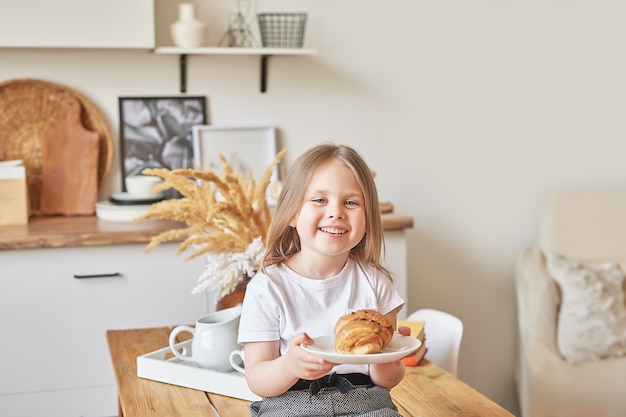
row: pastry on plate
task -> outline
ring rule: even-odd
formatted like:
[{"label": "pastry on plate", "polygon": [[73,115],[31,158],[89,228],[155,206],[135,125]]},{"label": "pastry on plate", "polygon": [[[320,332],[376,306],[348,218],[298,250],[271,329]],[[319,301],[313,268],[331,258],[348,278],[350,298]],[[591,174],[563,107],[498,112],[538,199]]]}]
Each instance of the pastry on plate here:
[{"label": "pastry on plate", "polygon": [[339,318],[335,326],[334,333],[334,339],[335,349],[337,353],[348,354],[365,354],[378,353],[389,344],[392,338],[394,330],[391,322],[382,315],[374,310],[362,309],[348,314]]}]

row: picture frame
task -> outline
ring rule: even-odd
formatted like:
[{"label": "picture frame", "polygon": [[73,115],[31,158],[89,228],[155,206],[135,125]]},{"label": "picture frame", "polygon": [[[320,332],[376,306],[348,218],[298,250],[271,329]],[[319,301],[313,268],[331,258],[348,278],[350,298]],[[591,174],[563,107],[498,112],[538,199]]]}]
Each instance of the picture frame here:
[{"label": "picture frame", "polygon": [[[248,171],[252,172],[253,178],[257,182],[261,179],[267,168],[275,159],[278,151],[277,146],[276,127],[269,125],[197,125],[192,128],[194,159],[194,167],[201,170],[211,169],[218,175],[222,174],[221,162],[218,155],[223,154],[233,170],[247,177]],[[268,204],[273,205],[276,201],[276,194],[274,186],[279,184],[279,170],[277,165],[272,174],[267,192]]]},{"label": "picture frame", "polygon": [[126,193],[126,177],[138,175],[146,168],[166,168],[170,169],[187,168],[192,168],[194,159],[193,150],[193,125],[206,125],[207,121],[206,112],[206,96],[144,96],[142,97],[119,97],[120,145],[122,191]]}]

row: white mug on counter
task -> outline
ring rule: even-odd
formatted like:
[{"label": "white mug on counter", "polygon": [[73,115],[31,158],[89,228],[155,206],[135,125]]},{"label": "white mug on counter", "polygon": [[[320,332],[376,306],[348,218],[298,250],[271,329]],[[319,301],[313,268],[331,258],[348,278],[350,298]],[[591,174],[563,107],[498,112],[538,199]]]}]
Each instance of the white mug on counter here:
[{"label": "white mug on counter", "polygon": [[238,349],[231,352],[229,358],[230,364],[233,369],[245,375],[245,354],[242,349]]},{"label": "white mug on counter", "polygon": [[125,178],[125,183],[128,194],[137,198],[148,198],[157,197],[163,194],[163,191],[155,192],[154,187],[164,181],[162,178],[154,176],[142,175],[137,175],[135,176],[129,176]]},{"label": "white mug on counter", "polygon": [[[221,371],[231,371],[230,353],[240,348],[237,342],[238,330],[241,311],[241,304],[234,307],[218,311],[202,317],[196,321],[195,327],[181,325],[173,329],[169,337],[169,348],[177,358],[187,362],[194,362],[203,368]],[[190,356],[184,349],[182,353],[175,348],[177,334],[182,332],[188,332],[193,334]]]}]

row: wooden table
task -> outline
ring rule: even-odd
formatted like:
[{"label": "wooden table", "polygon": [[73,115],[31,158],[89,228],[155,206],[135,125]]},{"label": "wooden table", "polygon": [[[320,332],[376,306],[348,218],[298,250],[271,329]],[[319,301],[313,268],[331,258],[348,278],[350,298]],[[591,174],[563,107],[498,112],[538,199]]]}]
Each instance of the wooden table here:
[{"label": "wooden table", "polygon": [[[250,415],[249,402],[224,396],[158,382],[137,377],[136,357],[167,346],[171,327],[125,330],[111,330],[106,333],[118,388],[119,408],[119,417],[174,417],[178,416],[193,417],[207,417],[215,415],[211,405],[215,407],[223,417],[244,417]],[[392,396],[402,416],[409,417],[449,416],[478,417],[500,416],[513,417],[510,413],[463,382],[428,361],[417,367],[408,367],[403,381],[392,390]]]}]

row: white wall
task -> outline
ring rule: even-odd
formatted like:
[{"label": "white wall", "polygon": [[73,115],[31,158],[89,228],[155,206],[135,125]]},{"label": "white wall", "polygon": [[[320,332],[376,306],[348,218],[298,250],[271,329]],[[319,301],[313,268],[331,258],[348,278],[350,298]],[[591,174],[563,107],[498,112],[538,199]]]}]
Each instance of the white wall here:
[{"label": "white wall", "polygon": [[[271,59],[267,94],[259,93],[259,60],[255,57],[189,56],[188,93],[208,96],[208,115],[211,123],[272,123],[279,127],[281,144],[289,149],[288,164],[303,150],[320,141],[330,140],[356,146],[375,170],[382,199],[393,202],[397,211],[415,216],[415,227],[409,231],[410,310],[428,306],[447,310],[463,318],[466,328],[458,376],[517,415],[518,409],[514,386],[516,322],[513,270],[516,253],[536,240],[539,211],[549,194],[558,188],[620,186],[626,176],[626,124],[622,122],[626,108],[626,61],[624,51],[626,3],[616,0],[539,0],[337,1],[261,0],[260,11],[307,11],[309,15],[305,46],[319,48],[317,57],[275,57]],[[4,50],[0,50],[0,80],[33,77],[66,84],[89,97],[104,111],[117,140],[117,97],[121,95],[178,95],[178,57],[133,51]],[[227,11],[235,7],[235,1],[197,0],[201,16],[211,27],[211,44],[216,44],[224,31]],[[157,45],[169,44],[167,25],[175,19],[176,3],[166,0],[157,0]],[[118,156],[101,197],[119,190]]]}]

